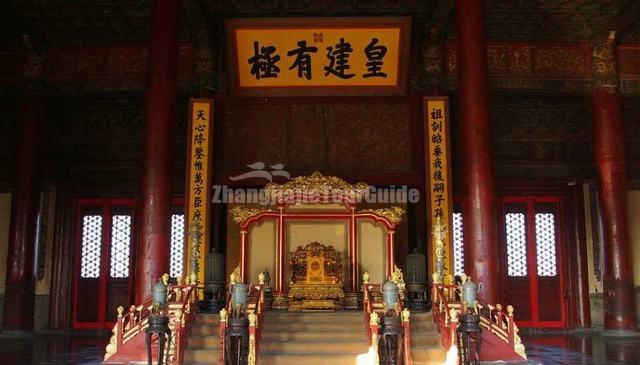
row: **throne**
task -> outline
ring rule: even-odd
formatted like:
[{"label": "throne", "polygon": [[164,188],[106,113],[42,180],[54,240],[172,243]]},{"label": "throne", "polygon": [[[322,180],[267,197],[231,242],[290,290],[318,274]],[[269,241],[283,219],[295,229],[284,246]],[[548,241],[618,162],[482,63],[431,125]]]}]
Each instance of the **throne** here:
[{"label": "throne", "polygon": [[318,242],[312,242],[305,246],[298,246],[296,250],[289,253],[289,262],[292,278],[288,295],[290,312],[303,310],[308,311],[331,310],[341,309],[344,301],[343,282],[342,276],[343,270],[343,264],[340,254],[331,246],[326,246]]}]

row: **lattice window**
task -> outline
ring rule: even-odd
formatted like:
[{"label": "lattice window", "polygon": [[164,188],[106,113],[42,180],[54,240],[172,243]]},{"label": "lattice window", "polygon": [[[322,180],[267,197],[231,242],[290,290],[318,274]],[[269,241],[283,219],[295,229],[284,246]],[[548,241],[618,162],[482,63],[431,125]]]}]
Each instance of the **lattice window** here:
[{"label": "lattice window", "polygon": [[131,236],[131,229],[132,217],[129,215],[112,215],[111,238],[111,248],[110,271],[110,277],[115,278],[125,278],[129,277],[130,256]]},{"label": "lattice window", "polygon": [[184,214],[173,214],[171,217],[171,232],[170,265],[170,277],[177,277],[183,275],[184,257],[184,223],[185,221]]},{"label": "lattice window", "polygon": [[83,217],[82,228],[81,261],[80,278],[98,278],[100,274],[101,241],[102,239],[102,217],[99,215],[86,215]]},{"label": "lattice window", "polygon": [[538,276],[543,276],[552,277],[557,275],[556,250],[555,216],[553,213],[552,213],[535,213],[535,225],[537,261],[537,272]]},{"label": "lattice window", "polygon": [[522,213],[508,213],[505,215],[506,225],[507,257],[508,275],[514,277],[520,277],[527,276],[527,260],[525,226],[525,215]]},{"label": "lattice window", "polygon": [[455,275],[458,275],[464,272],[464,258],[463,235],[463,224],[462,213],[456,212],[458,213],[453,213],[453,250],[454,272]]}]

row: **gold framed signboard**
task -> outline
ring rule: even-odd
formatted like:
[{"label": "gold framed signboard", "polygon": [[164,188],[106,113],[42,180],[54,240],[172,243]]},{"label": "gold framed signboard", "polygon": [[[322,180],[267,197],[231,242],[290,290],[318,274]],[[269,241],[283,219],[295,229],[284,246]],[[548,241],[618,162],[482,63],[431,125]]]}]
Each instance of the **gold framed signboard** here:
[{"label": "gold framed signboard", "polygon": [[235,95],[254,96],[304,95],[396,95],[406,93],[407,67],[409,51],[410,17],[391,17],[387,18],[309,18],[231,19],[226,21],[226,30],[232,91]]},{"label": "gold framed signboard", "polygon": [[197,260],[198,272],[197,279],[199,283],[204,283],[205,260],[210,236],[209,221],[211,209],[211,164],[212,160],[211,153],[212,149],[211,142],[213,135],[213,99],[205,99],[191,98],[189,102],[189,131],[187,147],[187,165],[185,231],[186,236],[192,227],[192,223],[196,221],[200,224],[200,233],[197,244],[190,238],[184,240],[187,246],[184,273],[191,273],[192,269],[190,261],[194,256],[194,243],[198,246]]},{"label": "gold framed signboard", "polygon": [[[442,274],[453,275],[453,254],[452,221],[453,206],[452,195],[451,162],[449,126],[449,120],[448,97],[440,96],[423,98],[424,112],[424,128],[427,141],[425,145],[425,163],[429,164],[425,167],[425,179],[429,198],[428,211],[428,221],[431,228],[430,237],[430,267],[432,271],[438,271],[438,248],[442,249],[441,265],[443,270]],[[445,231],[442,243],[435,242],[437,234],[433,234],[435,225],[439,221]],[[443,247],[437,246],[443,243]]]}]

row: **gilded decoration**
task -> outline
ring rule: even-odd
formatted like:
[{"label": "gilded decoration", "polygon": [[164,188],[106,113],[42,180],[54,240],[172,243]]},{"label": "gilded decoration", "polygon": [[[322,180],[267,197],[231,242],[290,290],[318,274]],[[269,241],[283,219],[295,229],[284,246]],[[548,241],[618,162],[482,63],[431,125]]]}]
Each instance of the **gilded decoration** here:
[{"label": "gilded decoration", "polygon": [[269,183],[265,188],[265,195],[270,199],[279,201],[286,200],[297,195],[316,196],[334,196],[339,195],[349,197],[355,200],[359,200],[365,197],[368,191],[368,185],[363,182],[355,184],[351,184],[335,176],[325,176],[317,171],[309,176],[302,176],[296,177],[284,184]]},{"label": "gilded decoration", "polygon": [[617,74],[615,50],[613,39],[615,35],[614,33],[610,38],[598,42],[597,41],[592,50],[592,58],[593,78],[594,86],[616,86],[618,77]]},{"label": "gilded decoration", "polygon": [[293,311],[302,310],[332,310],[341,308],[344,297],[342,286],[342,279],[343,265],[341,255],[331,246],[326,246],[318,242],[312,242],[305,246],[298,246],[296,250],[289,253],[289,264],[292,272],[291,283],[288,295],[289,303],[289,310]]},{"label": "gilded decoration", "polygon": [[233,220],[237,223],[241,223],[251,217],[264,212],[270,212],[272,209],[266,209],[254,208],[243,206],[236,206],[230,210],[233,216]]},{"label": "gilded decoration", "polygon": [[383,217],[387,219],[391,222],[395,224],[399,223],[402,219],[403,214],[404,215],[405,211],[404,209],[396,206],[392,206],[392,207],[376,209],[363,210],[359,213],[372,213]]}]

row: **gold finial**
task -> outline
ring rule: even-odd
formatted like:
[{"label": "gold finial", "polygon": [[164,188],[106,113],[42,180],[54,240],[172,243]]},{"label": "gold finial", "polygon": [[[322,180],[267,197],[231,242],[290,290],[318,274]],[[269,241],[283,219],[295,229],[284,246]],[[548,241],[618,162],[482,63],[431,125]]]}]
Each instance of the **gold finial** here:
[{"label": "gold finial", "polygon": [[377,312],[372,312],[370,316],[370,325],[378,325],[379,321],[379,316]]},{"label": "gold finial", "polygon": [[410,314],[409,310],[406,307],[402,312],[402,318],[403,322],[409,322]]},{"label": "gold finial", "polygon": [[228,313],[226,309],[224,307],[219,313],[220,317],[220,321],[227,321]]},{"label": "gold finial", "polygon": [[497,303],[495,307],[498,311],[502,311],[502,306],[499,302],[498,305]]},{"label": "gold finial", "polygon": [[512,305],[508,305],[507,308],[507,312],[509,315],[513,315],[514,313],[514,307]]},{"label": "gold finial", "polygon": [[369,284],[370,276],[369,272],[366,270],[365,270],[362,275],[362,280],[363,284]]},{"label": "gold finial", "polygon": [[257,321],[257,317],[255,313],[249,313],[248,318],[250,327],[251,326],[255,326]]},{"label": "gold finial", "polygon": [[168,273],[164,273],[161,277],[162,284],[163,283],[166,287],[169,283],[170,277]]},{"label": "gold finial", "polygon": [[131,305],[129,308],[129,311],[132,312],[136,311],[136,307],[135,305]]},{"label": "gold finial", "polygon": [[118,306],[116,310],[117,311],[117,315],[118,317],[122,317],[124,312],[124,307],[122,306]]},{"label": "gold finial", "polygon": [[264,272],[260,272],[262,273],[259,273],[258,277],[259,283],[260,285],[264,285],[265,283],[265,276]]},{"label": "gold finial", "polygon": [[451,308],[450,311],[450,317],[452,321],[457,321],[458,317],[458,312],[455,308]]}]

